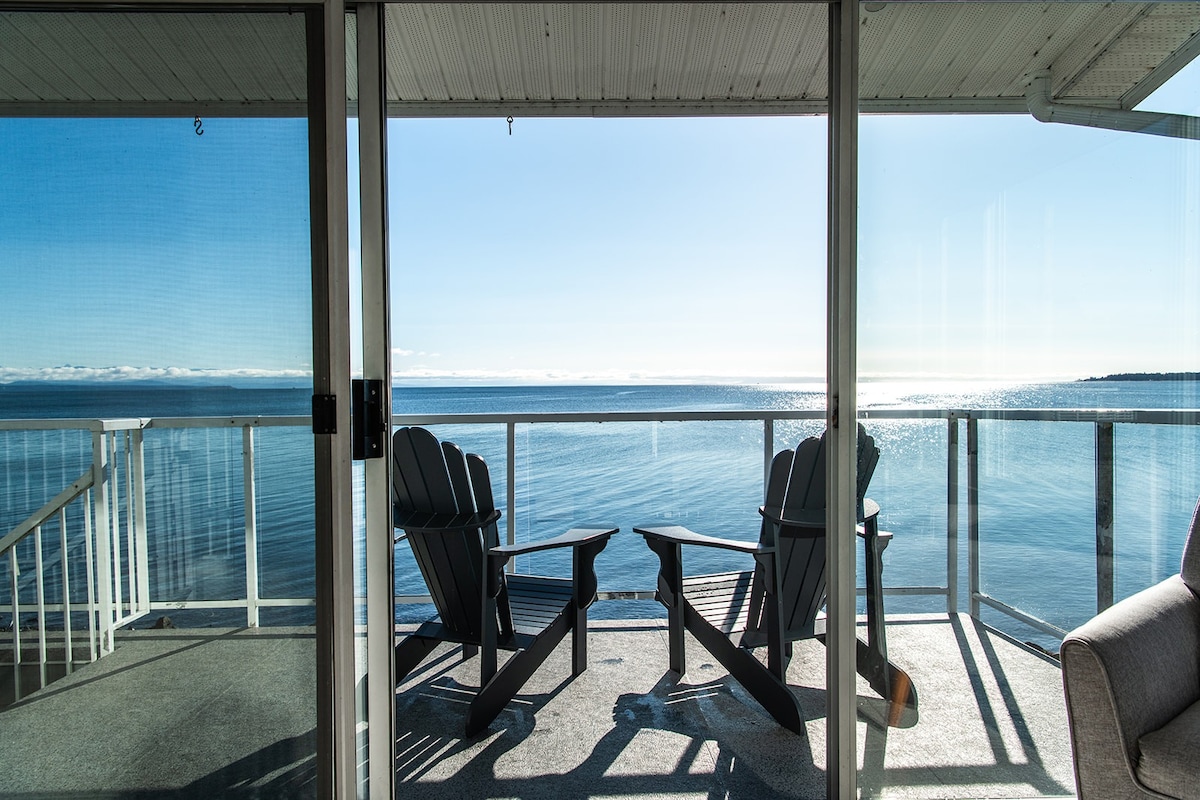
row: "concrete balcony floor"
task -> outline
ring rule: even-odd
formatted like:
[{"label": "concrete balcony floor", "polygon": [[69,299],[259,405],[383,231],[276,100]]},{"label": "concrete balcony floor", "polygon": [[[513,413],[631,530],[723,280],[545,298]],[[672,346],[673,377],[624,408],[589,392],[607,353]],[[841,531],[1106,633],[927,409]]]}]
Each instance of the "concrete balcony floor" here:
[{"label": "concrete balcony floor", "polygon": [[[817,641],[799,644],[788,675],[809,719],[805,738],[781,729],[701,647],[689,638],[687,672],[680,678],[668,672],[665,621],[594,621],[589,639],[589,669],[571,681],[568,647],[561,645],[486,733],[469,741],[462,736],[466,699],[478,684],[478,659],[462,661],[457,648],[442,647],[402,684],[397,693],[396,796],[422,798],[817,798],[825,796],[825,737],[824,648]],[[114,654],[38,691],[0,713],[0,798],[301,797],[313,795],[315,641],[310,628],[226,631],[146,631],[123,635]],[[1073,780],[1060,670],[1053,660],[982,627],[965,615],[889,618],[889,652],[911,675],[920,695],[920,710],[891,727],[882,725],[883,703],[860,681],[857,735],[860,797],[1011,798],[1073,795]]]}]

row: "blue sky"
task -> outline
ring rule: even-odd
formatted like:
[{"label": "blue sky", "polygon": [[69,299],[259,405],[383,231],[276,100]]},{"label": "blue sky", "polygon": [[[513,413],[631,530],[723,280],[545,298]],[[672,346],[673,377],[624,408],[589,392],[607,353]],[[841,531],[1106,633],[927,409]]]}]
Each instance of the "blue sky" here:
[{"label": "blue sky", "polygon": [[0,381],[27,378],[77,379],[182,377],[190,375],[311,375],[311,261],[308,224],[306,124],[298,120],[205,120],[199,137],[191,119],[137,120],[0,120],[0,290],[5,309],[0,319]]},{"label": "blue sky", "polygon": [[[399,380],[484,381],[750,379],[814,378],[824,374],[826,120],[822,117],[676,120],[516,119],[511,136],[504,119],[392,121],[389,126],[394,366]],[[1080,377],[1110,372],[1200,369],[1200,144],[1043,124],[1026,117],[873,117],[862,119],[859,366],[863,376],[1023,379]],[[0,381],[37,377],[277,376],[301,378],[311,370],[311,350],[304,128],[299,121],[205,119],[203,136],[196,136],[192,119],[126,121],[0,120],[0,289],[7,311],[0,319]],[[1200,65],[1192,64],[1142,107],[1200,115]]]}]

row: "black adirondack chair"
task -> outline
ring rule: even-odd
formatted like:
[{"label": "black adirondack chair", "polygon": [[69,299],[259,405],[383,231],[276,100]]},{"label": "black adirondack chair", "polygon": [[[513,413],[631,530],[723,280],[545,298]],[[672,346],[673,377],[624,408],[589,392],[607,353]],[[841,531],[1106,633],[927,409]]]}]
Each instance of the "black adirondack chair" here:
[{"label": "black adirondack chair", "polygon": [[[826,600],[826,446],[824,434],[803,440],[795,451],[785,449],[773,458],[758,544],[700,535],[680,526],[636,528],[660,559],[657,598],[668,608],[670,669],[681,674],[684,670],[684,630],[688,630],[781,725],[803,736],[804,716],[785,680],[794,641],[815,637],[824,641],[824,620],[817,617]],[[907,673],[887,660],[881,585],[882,553],[892,535],[877,530],[878,505],[864,496],[880,451],[860,424],[858,432],[858,514],[866,547],[868,639],[858,639],[857,668],[874,690],[890,702],[888,717],[893,723],[905,707],[915,709],[918,698]],[[721,548],[749,554],[756,562],[753,570],[698,576],[683,576],[682,544]],[[751,650],[766,645],[768,662],[764,665]]]},{"label": "black adirondack chair", "polygon": [[[521,545],[500,545],[496,523],[501,514],[494,506],[487,466],[478,455],[466,455],[453,443],[439,441],[424,428],[402,428],[394,433],[394,526],[405,531],[399,538],[407,538],[437,610],[439,619],[427,622],[395,646],[396,679],[398,683],[442,641],[463,644],[465,658],[481,652],[481,688],[467,709],[466,732],[469,737],[486,728],[568,632],[573,632],[572,671],[575,676],[586,670],[587,609],[597,596],[593,561],[616,529],[573,529],[558,537]],[[573,547],[573,579],[509,574],[503,568],[512,556],[561,547]],[[497,649],[517,651],[497,670]]]}]

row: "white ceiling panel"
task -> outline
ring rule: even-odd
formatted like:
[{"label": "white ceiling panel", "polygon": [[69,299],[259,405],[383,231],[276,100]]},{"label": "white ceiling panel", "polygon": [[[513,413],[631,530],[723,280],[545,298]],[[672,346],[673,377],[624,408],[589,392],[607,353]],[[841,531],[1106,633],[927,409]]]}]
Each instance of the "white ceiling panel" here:
[{"label": "white ceiling panel", "polygon": [[[388,112],[395,116],[518,115],[622,115],[823,113],[827,89],[827,6],[822,3],[403,3],[386,7]],[[861,93],[863,110],[881,112],[1021,112],[1028,73],[1050,69],[1055,100],[1129,109],[1135,105],[1200,52],[1200,3],[1066,2],[897,2],[864,4],[861,19]],[[283,13],[43,12],[0,11],[0,114],[303,114],[306,90],[303,15]],[[354,62],[347,69],[351,103],[356,98]]]}]

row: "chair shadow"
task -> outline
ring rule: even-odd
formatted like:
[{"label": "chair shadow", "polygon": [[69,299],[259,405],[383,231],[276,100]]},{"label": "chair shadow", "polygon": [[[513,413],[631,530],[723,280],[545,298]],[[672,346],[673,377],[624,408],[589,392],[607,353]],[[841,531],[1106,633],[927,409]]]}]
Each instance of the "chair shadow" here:
[{"label": "chair shadow", "polygon": [[[484,796],[579,799],[597,796],[645,795],[649,796],[684,795],[737,798],[825,796],[825,769],[814,761],[810,740],[783,729],[729,678],[698,684],[682,684],[671,672],[665,673],[648,693],[621,693],[613,706],[610,725],[578,764],[555,766],[556,737],[595,737],[595,733],[559,721],[546,707],[570,682],[568,678],[546,694],[520,694],[484,735],[472,740],[447,732],[462,730],[464,706],[454,696],[467,689],[441,671],[406,690],[398,699],[396,782],[425,798]],[[824,690],[792,687],[812,720],[825,717]],[[551,718],[539,728],[538,717],[549,713]],[[668,750],[644,740],[639,736],[664,744]],[[431,780],[433,771],[447,776]]]}]

